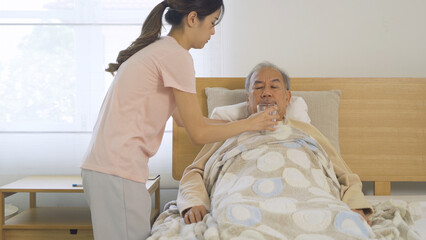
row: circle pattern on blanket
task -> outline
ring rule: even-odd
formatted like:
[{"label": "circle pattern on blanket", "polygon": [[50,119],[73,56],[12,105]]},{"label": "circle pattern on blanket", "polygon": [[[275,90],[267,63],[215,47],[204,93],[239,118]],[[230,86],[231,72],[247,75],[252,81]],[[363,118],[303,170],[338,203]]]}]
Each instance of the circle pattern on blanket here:
[{"label": "circle pattern on blanket", "polygon": [[255,180],[255,178],[251,176],[244,176],[240,178],[239,178],[233,186],[228,190],[228,194],[232,194],[232,193],[241,191],[247,188],[250,188],[254,182]]},{"label": "circle pattern on blanket", "polygon": [[243,197],[242,194],[238,193],[234,193],[234,194],[227,196],[229,197],[224,197],[217,199],[218,198],[213,198],[211,202],[212,208],[219,208],[224,209],[229,205],[239,203],[241,202]]},{"label": "circle pattern on blanket", "polygon": [[327,192],[320,188],[316,187],[311,187],[307,190],[311,193],[315,195],[323,197],[327,197],[334,198],[329,192]]},{"label": "circle pattern on blanket", "polygon": [[270,172],[278,169],[282,167],[285,163],[284,158],[282,154],[278,152],[273,151],[267,153],[260,157],[257,161],[257,168],[262,171],[265,172]]},{"label": "circle pattern on blanket", "polygon": [[286,139],[292,134],[292,130],[290,126],[286,125],[279,125],[276,130],[270,133],[269,135],[277,139],[278,140],[282,140]]},{"label": "circle pattern on blanket", "polygon": [[254,149],[247,151],[243,152],[241,155],[241,157],[245,160],[249,161],[250,160],[254,160],[259,158],[268,148],[266,145],[260,145],[260,146]]},{"label": "circle pattern on blanket", "polygon": [[260,208],[262,209],[270,212],[283,214],[290,213],[291,213],[297,210],[296,209],[297,200],[292,198],[278,197],[280,198],[274,198],[265,200],[259,203]]},{"label": "circle pattern on blanket", "polygon": [[302,235],[298,235],[295,239],[296,240],[334,240],[334,239],[328,236],[319,234],[300,234]]},{"label": "circle pattern on blanket", "polygon": [[264,234],[269,237],[270,236],[274,237],[281,240],[287,240],[287,237],[282,234],[278,231],[273,228],[270,227],[264,224],[260,224],[262,225],[258,225],[255,229],[260,232]]},{"label": "circle pattern on blanket", "polygon": [[215,193],[218,194],[224,193],[228,191],[228,190],[232,188],[238,179],[236,175],[228,172],[229,173],[225,173],[221,180],[218,184],[215,189]]},{"label": "circle pattern on blanket", "polygon": [[287,157],[292,160],[292,161],[305,169],[307,169],[310,167],[311,163],[310,159],[305,152],[298,150],[294,149],[290,149],[288,150],[287,151]]},{"label": "circle pattern on blanket", "polygon": [[259,223],[262,219],[262,215],[260,210],[257,208],[249,205],[239,204],[234,204],[227,207],[227,212],[226,210],[227,217],[231,222],[247,226],[252,226]]},{"label": "circle pattern on blanket", "polygon": [[325,191],[330,193],[331,192],[325,175],[323,171],[324,170],[318,169],[312,169],[312,174],[316,183]]},{"label": "circle pattern on blanket", "polygon": [[361,219],[361,217],[359,214],[352,211],[340,211],[336,216],[334,221],[334,225],[336,229],[342,232],[353,235],[363,238],[368,238],[369,236],[369,232],[367,227],[367,223]]},{"label": "circle pattern on blanket", "polygon": [[302,188],[310,186],[311,184],[298,169],[294,168],[285,168],[283,172],[283,177],[288,184],[294,187],[300,187]]},{"label": "circle pattern on blanket", "polygon": [[327,204],[328,208],[341,211],[349,211],[350,209],[346,203],[342,202],[340,203],[342,204],[330,203],[332,204]]},{"label": "circle pattern on blanket", "polygon": [[233,240],[265,240],[264,236],[260,233],[256,231],[252,230],[244,230],[238,237],[234,237],[230,239]]},{"label": "circle pattern on blanket", "polygon": [[330,225],[331,221],[331,214],[329,211],[325,210],[303,210],[301,211],[295,212],[292,216],[294,221],[298,227],[299,226],[302,229],[310,232],[321,231],[325,229]]},{"label": "circle pattern on blanket", "polygon": [[284,186],[281,179],[279,178],[264,178],[266,179],[261,179],[257,180],[253,186],[253,191],[260,196],[265,197],[275,197],[281,194],[284,188]]},{"label": "circle pattern on blanket", "polygon": [[322,203],[326,202],[327,203],[331,202],[335,202],[336,200],[329,198],[313,198],[306,201],[309,202],[318,202]]}]

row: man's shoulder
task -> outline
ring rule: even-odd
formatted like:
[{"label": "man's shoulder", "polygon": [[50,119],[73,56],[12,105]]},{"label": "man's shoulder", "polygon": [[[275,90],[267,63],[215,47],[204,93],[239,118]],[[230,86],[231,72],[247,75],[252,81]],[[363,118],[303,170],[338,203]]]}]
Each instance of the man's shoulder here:
[{"label": "man's shoulder", "polygon": [[288,125],[296,128],[306,133],[312,137],[317,138],[324,138],[328,140],[316,127],[309,123],[292,119],[288,119],[287,122]]},{"label": "man's shoulder", "polygon": [[287,119],[289,120],[286,120],[288,125],[294,127],[299,128],[301,130],[307,129],[310,130],[316,130],[318,131],[312,124],[305,122],[297,120],[291,119]]}]

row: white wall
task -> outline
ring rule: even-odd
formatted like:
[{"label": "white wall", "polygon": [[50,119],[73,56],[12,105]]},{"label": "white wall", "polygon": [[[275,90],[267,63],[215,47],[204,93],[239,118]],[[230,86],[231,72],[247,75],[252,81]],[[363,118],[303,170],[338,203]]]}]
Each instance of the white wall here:
[{"label": "white wall", "polygon": [[244,76],[254,65],[263,60],[271,61],[287,70],[291,77],[426,77],[426,2],[422,0],[323,0],[319,1],[313,0],[227,0],[223,26],[222,38],[226,39],[223,46],[223,64],[225,76]]},{"label": "white wall", "polygon": [[[215,41],[220,41],[218,58],[214,68],[219,70],[210,76],[245,76],[254,65],[263,60],[268,60],[282,67],[293,77],[426,77],[426,2],[422,0],[399,1],[395,0],[292,0],[225,0],[226,12]],[[45,174],[79,174],[81,162],[91,135],[84,133],[0,133],[0,186],[28,175]],[[171,178],[171,145],[172,137],[170,132],[166,132],[158,154],[149,161],[152,175],[161,173],[162,203],[175,198],[177,182]],[[85,205],[84,198],[80,195],[71,197],[65,194],[48,195],[44,194],[38,202],[43,205]],[[397,184],[393,186],[393,194],[412,193],[425,193],[426,185],[422,184]],[[27,205],[26,196],[21,195],[9,197],[6,202],[12,202],[22,209]],[[371,193],[371,184],[366,184],[366,191]]]}]

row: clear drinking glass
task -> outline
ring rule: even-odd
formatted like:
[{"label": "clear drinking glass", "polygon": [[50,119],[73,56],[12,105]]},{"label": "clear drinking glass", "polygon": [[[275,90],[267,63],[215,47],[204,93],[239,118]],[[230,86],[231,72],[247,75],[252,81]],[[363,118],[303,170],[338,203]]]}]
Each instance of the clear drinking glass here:
[{"label": "clear drinking glass", "polygon": [[[257,105],[257,112],[262,112],[271,107],[277,106],[276,104],[272,103],[261,103]],[[279,113],[277,112],[279,111],[275,110],[271,112],[270,111],[270,115],[274,115]],[[264,130],[262,130],[261,133],[264,134],[268,133],[270,131]],[[276,121],[276,119],[272,120],[275,121]]]},{"label": "clear drinking glass", "polygon": [[[257,105],[257,112],[262,112],[266,110],[268,108],[277,106],[276,104],[272,103],[261,103]],[[279,111],[275,110],[271,112],[270,115],[274,115],[278,113],[278,112]]]}]

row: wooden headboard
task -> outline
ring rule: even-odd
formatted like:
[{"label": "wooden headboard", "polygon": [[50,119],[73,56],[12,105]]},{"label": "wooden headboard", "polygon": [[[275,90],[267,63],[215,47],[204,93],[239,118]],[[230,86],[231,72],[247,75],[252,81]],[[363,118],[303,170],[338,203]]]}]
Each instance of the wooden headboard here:
[{"label": "wooden headboard", "polygon": [[[401,181],[426,181],[426,78],[291,78],[291,90],[300,91],[318,91],[336,89],[340,89],[342,92],[339,110],[339,134],[341,154],[351,169],[360,176],[362,181],[374,181],[375,195],[390,195],[390,182]],[[192,162],[202,146],[193,145],[184,129],[173,124],[173,176],[176,180],[180,179],[185,168]],[[244,78],[197,78],[197,93],[203,114],[207,117],[207,104],[204,89],[208,87],[224,87],[230,89],[239,89],[244,88]]]}]

